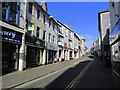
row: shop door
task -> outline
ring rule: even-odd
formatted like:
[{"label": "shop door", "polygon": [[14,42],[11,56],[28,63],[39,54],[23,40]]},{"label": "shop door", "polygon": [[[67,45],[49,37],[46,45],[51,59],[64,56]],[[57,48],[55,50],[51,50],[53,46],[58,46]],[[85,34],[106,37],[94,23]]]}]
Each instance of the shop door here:
[{"label": "shop door", "polygon": [[5,42],[2,42],[2,70],[3,74],[5,74],[13,71],[17,69],[17,66],[16,66],[18,62],[17,63],[18,59],[18,52],[16,52],[18,48],[16,48],[17,45]]},{"label": "shop door", "polygon": [[48,63],[52,63],[52,59],[54,58],[52,58],[53,56],[53,55],[51,50],[49,50],[48,57]]},{"label": "shop door", "polygon": [[59,50],[59,58],[61,58],[61,50]]},{"label": "shop door", "polygon": [[39,63],[40,59],[40,49],[36,49],[36,55],[35,53],[36,57],[36,65]]},{"label": "shop door", "polygon": [[29,47],[27,47],[27,51],[26,64],[27,69],[29,67],[33,67],[36,62],[36,52],[34,51],[36,51],[34,47],[27,46]]}]

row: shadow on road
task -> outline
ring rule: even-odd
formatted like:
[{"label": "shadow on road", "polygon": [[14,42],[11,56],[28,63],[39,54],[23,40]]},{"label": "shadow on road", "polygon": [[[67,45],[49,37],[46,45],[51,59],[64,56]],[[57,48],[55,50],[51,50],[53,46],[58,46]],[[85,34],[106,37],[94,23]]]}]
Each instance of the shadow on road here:
[{"label": "shadow on road", "polygon": [[92,59],[95,57],[91,55],[92,56],[87,56]]},{"label": "shadow on road", "polygon": [[89,60],[81,62],[74,67],[70,68],[61,75],[48,85],[45,87],[46,89],[49,88],[66,88],[69,83],[79,74],[77,73],[80,73],[83,68],[91,62],[91,60]]}]

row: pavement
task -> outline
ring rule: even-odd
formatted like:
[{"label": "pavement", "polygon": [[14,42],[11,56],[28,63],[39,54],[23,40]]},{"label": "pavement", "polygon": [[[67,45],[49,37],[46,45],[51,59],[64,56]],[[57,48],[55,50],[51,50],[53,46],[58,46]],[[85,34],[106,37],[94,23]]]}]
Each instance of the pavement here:
[{"label": "pavement", "polygon": [[95,57],[94,60],[87,71],[82,78],[79,79],[75,87],[74,85],[74,88],[115,88],[113,89],[118,88],[120,89],[120,86],[118,86],[114,79],[112,75],[112,70],[110,66],[106,66],[106,64],[101,60],[99,59],[101,58]]},{"label": "pavement", "polygon": [[41,66],[26,70],[21,72],[22,71],[18,71],[16,72],[10,73],[0,77],[0,78],[2,77],[2,88],[13,88],[20,85],[36,79],[49,74],[56,71],[71,65],[73,65],[73,63],[76,63],[80,61],[81,59],[81,61],[85,59],[87,57],[82,57],[82,58],[74,60],[70,60],[62,62],[51,64]]}]

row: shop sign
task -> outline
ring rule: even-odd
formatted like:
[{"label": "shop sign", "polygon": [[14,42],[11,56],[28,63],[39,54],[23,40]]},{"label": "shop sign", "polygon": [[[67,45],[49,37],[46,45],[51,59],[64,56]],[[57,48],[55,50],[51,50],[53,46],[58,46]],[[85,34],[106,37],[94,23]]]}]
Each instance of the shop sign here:
[{"label": "shop sign", "polygon": [[67,47],[67,43],[64,43],[64,47]]},{"label": "shop sign", "polygon": [[41,45],[42,42],[40,40],[36,40],[36,45]]},{"label": "shop sign", "polygon": [[58,50],[58,46],[53,44],[47,43],[46,49],[47,47],[47,49],[57,51]]},{"label": "shop sign", "polygon": [[26,42],[25,40],[26,44],[33,45],[39,47],[44,47],[45,46],[45,42],[35,37],[29,36],[31,35],[26,35],[26,40],[25,38]]},{"label": "shop sign", "polygon": [[22,43],[22,34],[18,32],[13,31],[9,29],[2,27],[2,30],[0,31],[0,35],[2,35],[2,40],[4,40],[17,43]]},{"label": "shop sign", "polygon": [[35,29],[35,26],[33,24],[28,26],[28,30],[30,31]]},{"label": "shop sign", "polygon": [[74,51],[77,52],[78,51],[75,47]]}]

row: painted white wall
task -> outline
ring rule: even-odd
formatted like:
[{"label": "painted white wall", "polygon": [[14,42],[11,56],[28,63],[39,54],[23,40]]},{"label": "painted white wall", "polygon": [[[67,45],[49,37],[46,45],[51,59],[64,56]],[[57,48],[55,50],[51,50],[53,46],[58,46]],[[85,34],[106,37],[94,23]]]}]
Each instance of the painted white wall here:
[{"label": "painted white wall", "polygon": [[102,40],[102,42],[104,37],[105,37],[107,29],[110,27],[110,12],[104,12],[106,13],[101,13],[100,15],[101,19],[100,17],[101,21],[100,25],[101,23],[101,30]]}]

